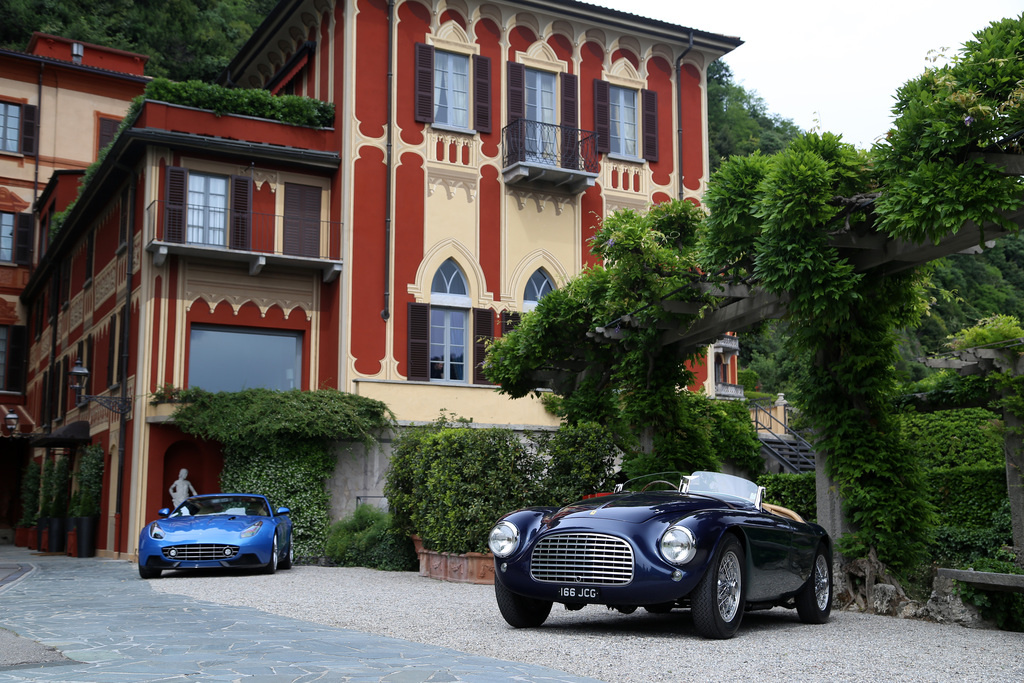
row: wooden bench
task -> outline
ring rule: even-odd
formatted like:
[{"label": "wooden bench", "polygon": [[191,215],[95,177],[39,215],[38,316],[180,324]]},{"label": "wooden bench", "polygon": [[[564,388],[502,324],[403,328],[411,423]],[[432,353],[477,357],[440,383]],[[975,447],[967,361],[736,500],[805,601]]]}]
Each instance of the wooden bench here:
[{"label": "wooden bench", "polygon": [[969,570],[960,570],[945,568],[939,568],[938,576],[962,582],[983,590],[1007,592],[1019,592],[1024,593],[1024,575],[1007,574]]}]

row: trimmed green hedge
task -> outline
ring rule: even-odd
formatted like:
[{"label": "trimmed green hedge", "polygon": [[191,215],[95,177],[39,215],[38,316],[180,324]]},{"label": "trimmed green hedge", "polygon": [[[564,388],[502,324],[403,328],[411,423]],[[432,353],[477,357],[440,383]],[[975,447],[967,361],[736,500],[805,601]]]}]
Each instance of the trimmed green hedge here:
[{"label": "trimmed green hedge", "polygon": [[965,409],[937,411],[933,413],[905,413],[900,416],[902,432],[908,445],[927,468],[953,468],[965,466],[999,466],[1004,465],[1002,421],[996,413],[982,408],[965,408]]},{"label": "trimmed green hedge", "polygon": [[418,569],[418,559],[411,540],[394,526],[391,515],[371,505],[361,504],[351,516],[332,525],[326,544],[326,557],[340,566],[359,566],[388,571],[408,571]]},{"label": "trimmed green hedge", "polygon": [[930,501],[936,506],[940,525],[979,529],[991,527],[993,514],[1001,508],[1003,502],[1008,500],[1005,466],[983,466],[936,470],[929,470],[926,475]]},{"label": "trimmed green hedge", "polygon": [[176,82],[158,77],[149,83],[144,94],[145,99],[160,101],[194,108],[210,110],[218,115],[233,114],[270,119],[301,126],[324,128],[334,126],[334,104],[307,97],[291,95],[273,95],[268,90],[256,89],[232,88],[196,81]]},{"label": "trimmed green hedge", "polygon": [[757,478],[757,484],[766,488],[765,501],[771,503],[784,506],[798,513],[807,521],[811,522],[816,521],[816,495],[815,472],[810,472],[801,474],[765,474]]},{"label": "trimmed green hedge", "polygon": [[420,536],[426,548],[437,551],[458,553],[487,551],[487,537],[496,519],[517,508],[539,505],[563,505],[598,491],[611,491],[616,450],[611,432],[598,423],[582,423],[549,435],[535,435],[528,440],[507,429],[460,426],[443,418],[428,426],[407,428],[395,440],[384,492],[397,527]]}]

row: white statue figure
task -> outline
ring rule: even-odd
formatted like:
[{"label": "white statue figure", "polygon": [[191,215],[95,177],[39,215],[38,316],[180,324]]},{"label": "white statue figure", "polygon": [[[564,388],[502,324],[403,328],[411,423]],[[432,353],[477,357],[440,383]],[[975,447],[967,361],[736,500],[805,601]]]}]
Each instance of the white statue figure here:
[{"label": "white statue figure", "polygon": [[172,484],[169,490],[173,503],[172,508],[177,508],[187,497],[198,494],[191,484],[187,479],[188,470],[183,468],[180,471],[178,479]]}]

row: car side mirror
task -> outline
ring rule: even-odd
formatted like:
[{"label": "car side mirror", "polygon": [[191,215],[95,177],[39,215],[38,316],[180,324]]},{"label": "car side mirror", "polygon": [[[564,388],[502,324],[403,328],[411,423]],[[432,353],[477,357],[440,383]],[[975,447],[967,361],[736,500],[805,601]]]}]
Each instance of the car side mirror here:
[{"label": "car side mirror", "polygon": [[277,510],[276,514],[279,515],[286,515],[290,514],[290,508],[286,507],[279,507]]},{"label": "car side mirror", "polygon": [[168,516],[171,512],[170,508],[163,508],[159,509],[157,513],[159,517],[163,518]]}]

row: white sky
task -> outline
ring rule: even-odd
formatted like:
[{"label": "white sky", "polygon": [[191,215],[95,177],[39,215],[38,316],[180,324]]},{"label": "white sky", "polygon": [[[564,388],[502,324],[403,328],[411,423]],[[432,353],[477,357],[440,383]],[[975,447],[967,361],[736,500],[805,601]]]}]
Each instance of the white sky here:
[{"label": "white sky", "polygon": [[1021,0],[776,0],[584,0],[593,3],[691,28],[741,38],[745,43],[724,57],[738,83],[762,97],[771,113],[790,119],[803,130],[815,128],[841,134],[845,141],[866,149],[890,128],[893,97],[900,86],[925,71],[929,51],[945,49],[952,55],[977,31],[1002,18],[1019,16],[1024,8]]}]

